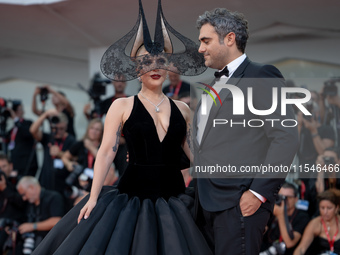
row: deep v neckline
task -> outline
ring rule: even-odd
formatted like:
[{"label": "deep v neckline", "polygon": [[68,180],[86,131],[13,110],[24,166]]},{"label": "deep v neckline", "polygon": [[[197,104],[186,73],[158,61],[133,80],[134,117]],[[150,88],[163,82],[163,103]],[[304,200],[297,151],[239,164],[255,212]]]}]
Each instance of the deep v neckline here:
[{"label": "deep v neckline", "polygon": [[167,137],[169,129],[171,125],[172,121],[172,114],[173,112],[171,99],[169,97],[170,109],[169,124],[165,135],[161,141],[158,133],[157,130],[157,128],[155,122],[155,121],[150,113],[146,108],[139,98],[137,94],[136,97],[139,102],[142,106],[142,107],[146,112],[149,117],[152,121],[155,133],[157,137],[159,143],[162,144],[166,137]]}]

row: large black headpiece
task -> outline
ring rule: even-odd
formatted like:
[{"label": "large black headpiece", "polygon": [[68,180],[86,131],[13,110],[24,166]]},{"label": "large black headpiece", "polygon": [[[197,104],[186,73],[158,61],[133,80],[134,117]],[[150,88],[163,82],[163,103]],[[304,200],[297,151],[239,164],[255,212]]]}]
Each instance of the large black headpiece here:
[{"label": "large black headpiece", "polygon": [[[102,57],[101,64],[101,70],[106,77],[112,80],[121,81],[127,81],[132,80],[150,71],[157,69],[163,69],[187,76],[193,76],[201,74],[207,69],[204,64],[204,56],[198,52],[198,46],[191,40],[178,32],[170,26],[164,17],[161,5],[161,0],[158,1],[158,6],[156,24],[155,29],[154,40],[152,40],[150,34],[145,17],[141,0],[139,0],[139,15],[136,23],[132,30],[122,38],[109,47]],[[169,32],[179,39],[183,44],[185,48],[184,52],[174,53],[173,46],[170,37]],[[135,38],[131,51],[130,56],[126,54],[127,46],[134,36]],[[143,45],[148,53],[148,54],[137,56],[138,51]]]}]

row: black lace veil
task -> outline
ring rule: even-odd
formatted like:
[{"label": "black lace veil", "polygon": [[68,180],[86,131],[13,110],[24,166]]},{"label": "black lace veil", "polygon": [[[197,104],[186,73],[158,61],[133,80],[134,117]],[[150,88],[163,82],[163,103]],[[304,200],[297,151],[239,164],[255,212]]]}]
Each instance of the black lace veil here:
[{"label": "black lace veil", "polygon": [[[108,79],[119,81],[127,81],[132,80],[150,71],[157,69],[163,69],[187,76],[194,76],[203,73],[207,68],[204,64],[204,56],[198,52],[198,46],[191,40],[181,34],[171,27],[164,17],[161,5],[161,0],[158,1],[158,6],[156,24],[155,29],[154,40],[152,41],[145,17],[141,0],[139,0],[139,14],[137,22],[130,32],[116,42],[107,49],[102,58],[100,66],[102,72]],[[173,47],[169,33],[170,32],[183,43],[185,50],[179,53],[173,53]],[[129,42],[135,37],[130,56],[125,53]],[[138,50],[143,45],[149,54],[143,55],[136,57]]]}]

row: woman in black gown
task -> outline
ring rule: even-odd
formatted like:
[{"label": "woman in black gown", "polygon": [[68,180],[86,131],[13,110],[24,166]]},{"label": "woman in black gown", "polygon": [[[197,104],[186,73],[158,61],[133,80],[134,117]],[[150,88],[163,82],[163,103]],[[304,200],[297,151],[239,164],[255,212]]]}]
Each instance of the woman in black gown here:
[{"label": "woman in black gown", "polygon": [[[193,199],[185,194],[185,184],[181,173],[180,164],[182,148],[189,157],[190,152],[187,135],[189,129],[190,111],[189,107],[182,102],[169,100],[162,92],[162,85],[166,78],[168,72],[174,65],[173,54],[161,53],[167,50],[163,43],[161,51],[156,40],[151,48],[144,37],[144,44],[149,46],[140,46],[131,54],[137,57],[132,60],[135,64],[134,75],[139,77],[142,84],[142,90],[136,96],[118,99],[113,102],[106,117],[102,142],[97,155],[94,168],[94,177],[90,195],[86,197],[69,212],[51,231],[33,253],[41,255],[50,254],[70,255],[75,254],[138,254],[205,255],[212,254],[201,233],[195,224],[188,209],[193,203]],[[123,134],[128,146],[129,156],[129,164],[120,181],[117,188],[103,186],[104,179],[116,154],[121,134]],[[191,55],[199,57],[191,61],[197,66],[193,69],[205,71],[203,57],[198,55],[196,47]],[[165,21],[159,4],[158,14],[168,29],[172,29]],[[143,14],[140,2],[140,18],[134,28],[140,28],[139,23]],[[105,68],[107,63],[104,55],[105,66],[101,70],[108,76]],[[123,66],[120,58],[116,66]],[[116,61],[117,57],[112,57],[111,61]],[[176,70],[180,70],[180,65],[176,65]],[[189,69],[189,64],[184,65]],[[114,78],[118,75],[111,74]]]}]

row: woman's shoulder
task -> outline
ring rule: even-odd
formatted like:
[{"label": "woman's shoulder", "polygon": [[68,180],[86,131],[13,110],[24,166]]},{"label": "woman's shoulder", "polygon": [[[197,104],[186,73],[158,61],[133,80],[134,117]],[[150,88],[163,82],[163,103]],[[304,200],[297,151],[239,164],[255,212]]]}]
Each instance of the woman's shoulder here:
[{"label": "woman's shoulder", "polygon": [[110,118],[115,118],[119,117],[123,122],[123,124],[130,114],[132,110],[134,102],[134,97],[136,96],[128,96],[130,97],[123,98],[119,98],[114,101],[111,105],[108,112],[107,116],[112,117]]},{"label": "woman's shoulder", "polygon": [[135,96],[128,96],[130,97],[125,97],[119,98],[113,101],[112,105],[119,106],[127,105],[128,104],[133,103],[134,99]]},{"label": "woman's shoulder", "polygon": [[313,218],[315,219],[310,220],[309,224],[315,236],[318,236],[320,233],[321,217],[319,216],[317,217]]},{"label": "woman's shoulder", "polygon": [[190,118],[191,111],[188,105],[185,103],[181,101],[177,100],[173,100],[173,101],[182,114],[185,120],[189,120]]},{"label": "woman's shoulder", "polygon": [[135,96],[128,96],[130,97],[120,98],[119,98],[113,101],[109,109],[109,111],[115,111],[115,112],[123,110],[130,105],[133,105],[134,97]]}]

